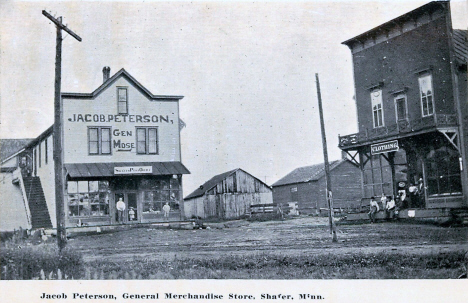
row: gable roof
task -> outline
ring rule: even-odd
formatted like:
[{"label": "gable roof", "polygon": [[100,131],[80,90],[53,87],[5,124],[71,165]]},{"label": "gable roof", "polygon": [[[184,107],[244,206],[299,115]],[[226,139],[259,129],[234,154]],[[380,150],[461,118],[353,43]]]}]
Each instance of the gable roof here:
[{"label": "gable roof", "polygon": [[460,62],[461,64],[465,64],[466,65],[468,61],[468,35],[467,37],[468,32],[467,30],[455,29],[453,31],[453,40],[455,56]]},{"label": "gable roof", "polygon": [[217,184],[238,171],[241,171],[247,174],[262,183],[269,188],[270,188],[270,186],[254,176],[239,168],[237,168],[232,170],[216,175],[202,185],[190,194],[183,199],[185,200],[190,199],[202,196],[208,191],[215,187]]},{"label": "gable roof", "polygon": [[0,142],[0,161],[3,161],[2,162],[11,156],[20,151],[24,148],[31,142],[35,139],[29,138],[26,139],[1,139]]},{"label": "gable roof", "polygon": [[227,177],[236,172],[239,168],[233,170],[216,175],[202,185],[186,197],[184,198],[187,199],[195,198],[201,196],[202,196],[206,193],[205,192],[211,189]]},{"label": "gable roof", "polygon": [[[324,163],[323,163],[297,168],[273,184],[272,187],[300,183],[305,183],[311,181],[317,181],[325,176]],[[351,162],[347,159],[343,159],[339,160],[336,160],[329,163],[330,171],[331,171],[337,167],[341,164],[347,161]]]},{"label": "gable roof", "polygon": [[66,98],[83,99],[93,99],[99,95],[103,91],[111,85],[118,79],[122,77],[126,78],[136,88],[150,99],[161,101],[177,101],[183,98],[185,96],[160,95],[154,95],[140,83],[123,68],[115,74],[106,81],[94,91],[91,93],[73,93],[65,92],[61,93],[61,96]]}]

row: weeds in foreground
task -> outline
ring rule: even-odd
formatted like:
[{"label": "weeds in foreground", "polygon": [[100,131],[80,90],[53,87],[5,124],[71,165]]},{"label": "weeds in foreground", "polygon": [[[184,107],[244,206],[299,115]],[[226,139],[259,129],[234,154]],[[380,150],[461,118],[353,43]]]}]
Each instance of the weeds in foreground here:
[{"label": "weeds in foreground", "polygon": [[327,255],[305,256],[285,256],[262,254],[243,256],[225,256],[220,258],[198,259],[176,259],[165,261],[152,261],[142,258],[136,258],[122,262],[94,261],[86,266],[100,272],[100,277],[107,279],[244,279],[374,279],[406,279],[417,278],[421,279],[440,278],[456,278],[461,272],[464,260],[464,251],[447,253],[422,255],[398,254],[356,254],[339,256]]},{"label": "weeds in foreground", "polygon": [[58,249],[55,245],[19,246],[5,246],[1,248],[0,255],[0,271],[2,280],[11,280],[50,279],[58,279],[81,278],[84,268],[84,262],[81,254],[68,248],[59,253]]},{"label": "weeds in foreground", "polygon": [[170,260],[153,260],[141,257],[118,261],[109,261],[105,259],[84,263],[82,256],[71,248],[67,248],[60,254],[55,246],[43,244],[35,246],[8,246],[2,247],[0,258],[1,279],[40,279],[44,280],[77,279],[96,280],[117,279],[276,279],[435,279],[455,278],[464,272],[465,251],[421,254],[401,253],[380,253],[376,254],[360,253],[341,255],[322,254],[318,255],[288,256],[269,253],[241,255],[227,255],[217,258],[190,258],[180,259],[176,257]]}]

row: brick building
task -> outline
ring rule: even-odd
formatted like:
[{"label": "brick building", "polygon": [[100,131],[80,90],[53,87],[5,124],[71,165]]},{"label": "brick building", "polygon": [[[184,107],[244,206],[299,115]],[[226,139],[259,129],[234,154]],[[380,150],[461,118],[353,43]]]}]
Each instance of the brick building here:
[{"label": "brick building", "polygon": [[[363,175],[363,197],[397,194],[399,189],[414,197],[406,207],[424,209],[446,209],[467,207],[468,199],[467,157],[468,143],[467,58],[468,58],[467,31],[452,29],[449,1],[433,1],[342,43],[351,50],[353,60],[358,126],[359,132],[339,137],[339,147],[350,155],[360,167]],[[408,189],[413,183],[417,189],[417,194],[409,194]]]}]

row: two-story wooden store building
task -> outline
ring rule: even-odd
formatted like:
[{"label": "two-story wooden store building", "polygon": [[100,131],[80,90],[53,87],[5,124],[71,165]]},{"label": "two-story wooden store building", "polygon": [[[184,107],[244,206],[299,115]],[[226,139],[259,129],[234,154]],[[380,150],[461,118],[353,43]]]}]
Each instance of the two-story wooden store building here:
[{"label": "two-story wooden store building", "polygon": [[[81,225],[109,225],[117,223],[116,203],[121,197],[126,206],[123,217],[124,223],[139,223],[164,221],[162,208],[167,202],[171,208],[169,220],[180,220],[182,200],[182,175],[190,173],[181,162],[180,137],[181,122],[179,118],[179,101],[183,96],[154,95],[123,69],[110,78],[110,70],[107,66],[103,71],[104,83],[91,93],[62,93],[63,153],[63,163],[66,175],[64,184],[66,223],[67,227]],[[23,203],[29,227],[35,228],[55,226],[55,197],[54,162],[52,158],[53,127],[52,127],[4,161],[2,168],[5,174],[10,172],[12,181],[9,185],[17,188],[8,190],[13,194],[12,198],[2,196],[3,203]],[[2,211],[9,205],[2,205]],[[22,199],[17,199],[20,192]],[[6,165],[11,169],[3,169]]]},{"label": "two-story wooden store building", "polygon": [[361,167],[363,179],[362,196],[366,197],[397,194],[397,190],[406,190],[407,196],[413,196],[407,207],[419,209],[436,209],[465,208],[468,204],[467,152],[468,142],[467,60],[468,56],[467,35],[466,30],[453,30],[451,24],[450,5],[449,1],[434,1],[416,9],[344,42],[352,51],[359,133],[339,136],[339,147],[350,154]]}]

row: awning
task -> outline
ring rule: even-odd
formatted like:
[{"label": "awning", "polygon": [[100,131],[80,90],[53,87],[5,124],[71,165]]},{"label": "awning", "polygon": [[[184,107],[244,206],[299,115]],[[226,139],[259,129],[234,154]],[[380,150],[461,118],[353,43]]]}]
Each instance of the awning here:
[{"label": "awning", "polygon": [[[140,175],[167,175],[190,174],[187,168],[180,162],[124,162],[122,163],[80,163],[64,164],[67,172],[71,178],[88,177],[101,177],[120,176],[129,175],[133,176]],[[131,168],[152,167],[151,172],[145,172],[141,173],[136,169],[131,173],[123,173],[115,174],[114,167],[120,168],[119,171],[128,170]]]}]

